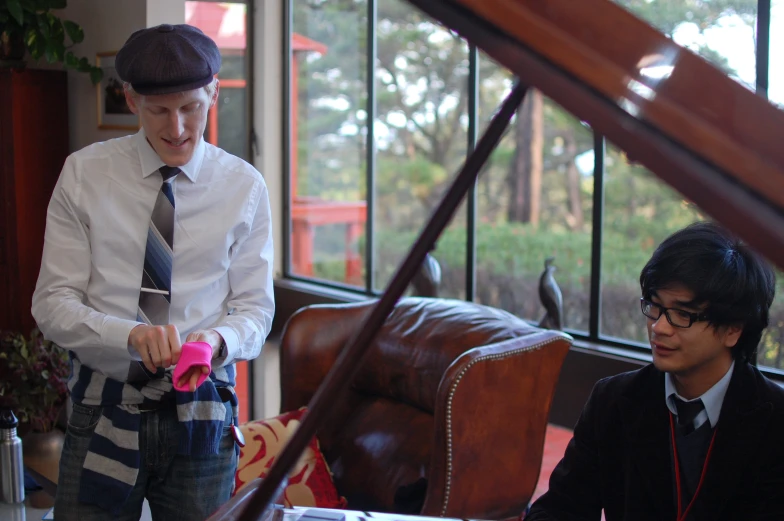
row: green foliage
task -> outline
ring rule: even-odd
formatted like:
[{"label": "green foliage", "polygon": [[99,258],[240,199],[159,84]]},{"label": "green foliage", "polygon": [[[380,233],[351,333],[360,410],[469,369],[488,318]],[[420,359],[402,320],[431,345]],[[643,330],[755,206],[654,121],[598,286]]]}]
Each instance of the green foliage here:
[{"label": "green foliage", "polygon": [[[586,329],[590,290],[591,258],[591,234],[569,231],[554,232],[528,224],[512,223],[479,223],[476,235],[476,258],[478,300],[530,319],[537,319],[540,311],[536,285],[546,257],[555,257],[556,278],[563,291],[567,328]],[[648,226],[637,231],[633,239],[625,228],[616,229],[610,226],[604,231],[602,258],[602,335],[646,342],[645,320],[641,320],[637,300],[640,295],[639,274],[663,236],[668,236],[682,227],[674,221],[671,227],[664,223],[657,227]],[[465,267],[465,250],[466,232],[464,226],[452,225],[442,235],[433,254],[442,266],[444,283],[440,291],[442,295],[455,296],[461,294]],[[394,231],[379,230],[377,238],[378,279],[387,281],[418,235],[418,230]],[[761,364],[784,369],[784,307],[779,303],[771,308],[770,325],[761,342],[759,360]],[[340,281],[345,264],[336,264],[332,270],[325,270],[324,275]],[[784,295],[784,276],[777,277],[776,295]],[[459,287],[450,286],[450,281],[455,281]]]},{"label": "green foliage", "polygon": [[35,432],[48,432],[53,428],[62,407],[68,395],[67,382],[71,369],[67,351],[44,339],[38,330],[33,330],[27,339],[22,333],[5,331],[0,333],[0,406],[12,409],[22,424],[28,424]]},{"label": "green foliage", "polygon": [[10,38],[21,38],[26,49],[35,61],[44,58],[49,64],[59,62],[68,68],[89,74],[93,84],[99,83],[103,74],[101,69],[92,65],[85,57],[79,58],[69,50],[72,45],[80,43],[85,39],[83,29],[77,24],[68,20],[62,20],[53,14],[52,10],[66,8],[67,0],[0,0],[0,33],[7,33]]}]

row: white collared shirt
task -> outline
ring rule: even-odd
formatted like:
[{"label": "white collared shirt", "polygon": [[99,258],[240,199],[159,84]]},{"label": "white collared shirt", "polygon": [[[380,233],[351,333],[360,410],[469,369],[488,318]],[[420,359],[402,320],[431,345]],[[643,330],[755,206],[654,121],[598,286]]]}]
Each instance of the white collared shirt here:
[{"label": "white collared shirt", "polygon": [[[153,175],[164,163],[152,148],[142,130],[137,134],[91,145],[68,156],[49,204],[41,268],[32,303],[32,313],[45,337],[76,353],[82,363],[114,379],[126,380],[130,359],[141,359],[128,344],[129,332],[140,323],[136,321],[147,234],[152,210],[160,188],[161,176]],[[191,160],[173,180],[175,204],[174,248],[170,323],[177,325],[183,342],[189,333],[198,329],[215,329],[226,341],[227,355],[222,364],[257,358],[271,327],[274,310],[272,274],[273,251],[268,190],[262,177],[253,166],[201,140]]]},{"label": "white collared shirt", "polygon": [[685,402],[690,402],[698,400],[702,400],[704,408],[694,419],[694,429],[699,428],[705,421],[709,420],[712,428],[715,428],[718,422],[724,398],[728,388],[735,365],[734,359],[731,366],[723,377],[707,391],[702,395],[692,400],[687,400],[678,394],[670,373],[665,373],[665,399],[668,408],[673,415],[677,417],[677,411],[673,397],[676,396]]}]

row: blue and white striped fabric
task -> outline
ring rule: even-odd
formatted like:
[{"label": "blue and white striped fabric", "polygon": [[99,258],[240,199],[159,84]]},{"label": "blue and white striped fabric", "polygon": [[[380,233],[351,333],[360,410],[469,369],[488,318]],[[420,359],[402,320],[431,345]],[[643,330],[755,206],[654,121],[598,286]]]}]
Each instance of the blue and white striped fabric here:
[{"label": "blue and white striped fabric", "polygon": [[[179,454],[188,455],[217,454],[227,409],[217,391],[220,386],[230,390],[233,421],[236,426],[238,417],[238,402],[234,391],[235,379],[234,365],[214,370],[195,393],[173,391],[171,371],[166,371],[163,378],[131,383],[111,379],[85,366],[72,354],[73,371],[68,385],[75,403],[102,407],[102,413],[91,439],[80,482],[79,501],[97,505],[113,513],[117,512],[126,501],[137,479],[140,464],[139,433],[141,422],[140,405],[149,406],[175,393],[177,413],[185,433],[180,441]],[[235,445],[235,451],[239,453],[239,447]]]}]

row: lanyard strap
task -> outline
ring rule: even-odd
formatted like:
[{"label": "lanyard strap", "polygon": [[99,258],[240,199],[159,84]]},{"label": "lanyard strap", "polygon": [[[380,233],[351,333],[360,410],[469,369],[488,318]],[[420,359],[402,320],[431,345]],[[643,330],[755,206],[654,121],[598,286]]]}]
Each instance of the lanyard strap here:
[{"label": "lanyard strap", "polygon": [[718,427],[714,430],[701,473],[699,482],[694,494],[685,511],[681,515],[682,509],[682,490],[680,472],[680,467],[676,439],[673,415],[670,411],[669,416],[671,432],[671,440],[674,460],[677,496],[677,521],[685,521],[687,516],[693,505],[700,491],[704,481],[715,440]]}]

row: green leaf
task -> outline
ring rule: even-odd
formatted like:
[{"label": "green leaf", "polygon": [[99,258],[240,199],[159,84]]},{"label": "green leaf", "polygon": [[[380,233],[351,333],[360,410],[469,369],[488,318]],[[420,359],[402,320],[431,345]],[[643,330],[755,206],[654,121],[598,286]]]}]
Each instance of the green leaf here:
[{"label": "green leaf", "polygon": [[84,32],[82,28],[77,24],[71,21],[63,21],[63,25],[66,33],[70,39],[74,43],[81,43],[84,39]]},{"label": "green leaf", "polygon": [[19,0],[6,0],[6,5],[9,12],[17,22],[20,26],[24,24],[24,16],[22,7]]},{"label": "green leaf", "polygon": [[34,14],[40,10],[40,5],[39,7],[40,0],[21,0],[20,3],[23,9],[28,12]]},{"label": "green leaf", "polygon": [[65,46],[61,43],[49,44],[55,57],[56,61],[61,62],[64,60],[65,50]]},{"label": "green leaf", "polygon": [[45,38],[49,38],[51,33],[50,28],[49,21],[45,15],[38,15],[37,18],[37,24],[41,33]]},{"label": "green leaf", "polygon": [[90,78],[93,84],[96,85],[100,83],[103,76],[103,70],[99,68],[93,68],[90,72]]},{"label": "green leaf", "polygon": [[68,51],[65,56],[65,58],[64,62],[66,67],[75,68],[77,67],[78,63],[78,58],[70,51]]},{"label": "green leaf", "polygon": [[56,56],[52,47],[47,46],[45,51],[44,54],[46,61],[51,64],[56,62]]},{"label": "green leaf", "polygon": [[22,346],[20,352],[21,356],[26,360],[28,358],[29,354],[29,352],[27,346],[25,345],[26,346]]},{"label": "green leaf", "polygon": [[65,33],[62,22],[56,17],[50,13],[47,13],[50,29],[50,33],[49,40],[55,43],[65,45]]}]

